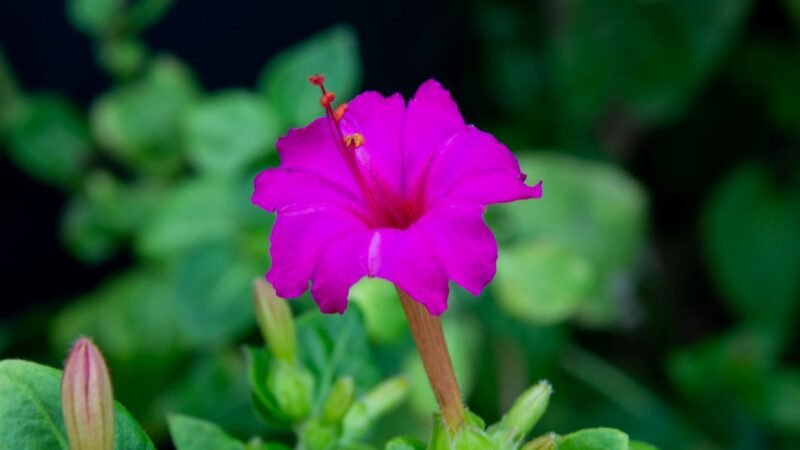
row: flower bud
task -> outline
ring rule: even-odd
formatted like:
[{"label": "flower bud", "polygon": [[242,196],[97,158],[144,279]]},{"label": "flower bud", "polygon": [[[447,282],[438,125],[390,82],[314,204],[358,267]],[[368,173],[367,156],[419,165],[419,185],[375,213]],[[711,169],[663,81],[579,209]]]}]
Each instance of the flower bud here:
[{"label": "flower bud", "polygon": [[557,450],[558,446],[557,447],[558,436],[554,433],[549,433],[539,437],[531,441],[524,446],[521,450]]},{"label": "flower bud", "polygon": [[489,433],[498,448],[514,448],[534,426],[545,412],[552,392],[552,386],[546,381],[541,381],[523,392],[514,403],[509,411],[500,422],[489,429]]},{"label": "flower bud", "polygon": [[465,411],[464,421],[458,428],[452,429],[445,423],[441,416],[436,415],[432,439],[431,450],[496,450],[495,445],[483,428],[483,420],[469,411]]},{"label": "flower bud", "polygon": [[333,386],[327,399],[326,400],[322,410],[321,420],[324,424],[333,425],[339,425],[342,421],[350,408],[354,399],[355,387],[352,377],[342,377]]},{"label": "flower bud", "polygon": [[331,448],[338,438],[339,432],[338,427],[334,425],[328,425],[316,420],[312,420],[304,427],[302,436],[303,448],[310,450],[325,450]]},{"label": "flower bud", "polygon": [[111,381],[106,364],[98,348],[87,338],[81,337],[73,346],[68,357],[63,375],[61,389],[63,415],[71,450],[114,450],[114,406]]},{"label": "flower bud", "polygon": [[382,383],[370,391],[350,407],[343,421],[345,435],[351,438],[361,437],[368,431],[376,419],[398,406],[407,397],[409,386],[405,378],[395,377]]},{"label": "flower bud", "polygon": [[274,356],[288,362],[294,361],[296,357],[296,335],[294,325],[294,321],[291,310],[284,299],[278,298],[272,286],[262,278],[254,280],[254,304],[257,322],[268,347]]},{"label": "flower bud", "polygon": [[280,409],[293,421],[300,421],[308,417],[312,408],[314,380],[312,376],[305,368],[277,359],[271,364],[266,384],[274,396]]},{"label": "flower bud", "polygon": [[409,391],[409,385],[407,380],[402,377],[395,377],[385,381],[367,393],[361,400],[365,406],[369,415],[376,418],[381,416],[398,406],[406,397]]},{"label": "flower bud", "polygon": [[408,437],[396,437],[386,443],[384,450],[424,450],[428,447],[424,443],[416,439]]}]

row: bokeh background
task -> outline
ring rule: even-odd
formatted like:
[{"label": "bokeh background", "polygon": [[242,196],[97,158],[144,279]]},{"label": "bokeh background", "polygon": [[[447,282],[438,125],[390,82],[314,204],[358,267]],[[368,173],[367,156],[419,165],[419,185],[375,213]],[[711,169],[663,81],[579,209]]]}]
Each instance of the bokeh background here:
[{"label": "bokeh background", "polygon": [[[565,432],[585,426],[613,426],[665,449],[800,449],[800,356],[796,329],[800,299],[800,3],[796,0],[648,0],[220,2],[208,0],[74,0],[0,3],[0,356],[31,359],[58,367],[78,334],[92,335],[110,360],[117,396],[166,449],[165,413],[179,412],[214,420],[241,438],[270,432],[251,412],[240,343],[260,343],[250,308],[250,281],[267,270],[270,217],[249,204],[251,181],[258,169],[277,164],[273,141],[281,134],[319,114],[316,93],[304,78],[322,71],[341,99],[366,89],[410,95],[422,81],[434,77],[450,88],[467,120],[495,134],[516,152],[531,179],[544,179],[545,199],[491,209],[487,218],[502,244],[497,279],[478,300],[456,289],[445,322],[460,379],[473,409],[491,422],[528,384],[545,377],[557,387],[549,412],[536,430]],[[384,375],[403,373],[417,381],[405,408],[387,420],[374,440],[402,431],[423,437],[433,406],[391,286],[368,281],[354,288],[352,314],[363,315],[372,350]],[[314,309],[306,298],[292,304],[299,311]]]}]

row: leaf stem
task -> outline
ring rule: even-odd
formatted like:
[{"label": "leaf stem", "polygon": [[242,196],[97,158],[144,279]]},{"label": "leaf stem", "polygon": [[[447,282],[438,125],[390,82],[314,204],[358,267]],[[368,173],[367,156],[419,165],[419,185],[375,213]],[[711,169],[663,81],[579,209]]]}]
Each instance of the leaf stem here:
[{"label": "leaf stem", "polygon": [[452,430],[458,429],[463,424],[464,407],[445,339],[440,318],[432,315],[420,304],[415,301],[401,289],[397,288],[398,296],[402,305],[432,389],[439,406],[445,424]]}]

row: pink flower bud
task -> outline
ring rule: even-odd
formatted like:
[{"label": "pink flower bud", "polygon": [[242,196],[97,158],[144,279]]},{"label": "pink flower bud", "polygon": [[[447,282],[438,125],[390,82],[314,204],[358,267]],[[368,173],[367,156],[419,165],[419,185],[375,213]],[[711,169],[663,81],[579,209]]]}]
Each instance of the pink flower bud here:
[{"label": "pink flower bud", "polygon": [[81,336],[73,346],[67,360],[62,379],[62,409],[71,450],[114,450],[114,407],[111,382],[106,364],[98,348],[87,338]]}]

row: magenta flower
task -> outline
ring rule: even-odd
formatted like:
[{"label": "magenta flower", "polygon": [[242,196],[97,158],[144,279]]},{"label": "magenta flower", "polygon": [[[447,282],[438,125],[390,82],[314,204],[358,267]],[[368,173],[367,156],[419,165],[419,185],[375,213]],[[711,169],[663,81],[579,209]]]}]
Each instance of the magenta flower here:
[{"label": "magenta flower", "polygon": [[326,116],[315,120],[305,127],[291,130],[276,142],[282,165],[262,172],[256,178],[252,203],[277,215],[271,238],[272,266],[266,276],[281,298],[302,296],[311,281],[311,295],[324,313],[345,311],[350,287],[363,277],[377,277],[389,280],[437,316],[446,310],[450,279],[476,296],[496,275],[497,244],[491,231],[482,220],[486,205],[542,196],[541,182],[534,186],[524,185],[525,177],[512,153],[492,136],[465,122],[448,92],[435,80],[426,81],[407,105],[399,93],[386,98],[376,92],[365,92],[335,110],[330,107],[334,94],[325,92],[321,77],[312,77],[311,82],[322,87]]}]

